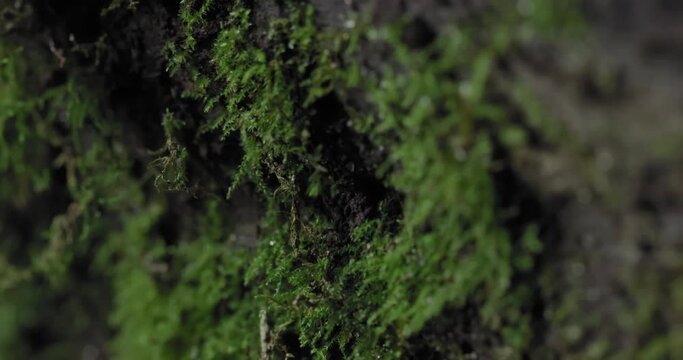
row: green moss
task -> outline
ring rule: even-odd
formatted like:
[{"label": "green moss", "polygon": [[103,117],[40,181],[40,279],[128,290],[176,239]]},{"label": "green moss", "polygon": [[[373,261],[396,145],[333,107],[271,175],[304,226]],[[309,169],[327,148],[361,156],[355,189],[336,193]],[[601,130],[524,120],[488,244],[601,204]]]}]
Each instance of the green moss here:
[{"label": "green moss", "polygon": [[[210,201],[205,213],[196,219],[199,230],[191,242],[184,242],[172,247],[165,247],[160,238],[155,238],[151,230],[161,213],[162,207],[155,206],[148,208],[126,220],[126,226],[121,232],[110,234],[108,251],[100,264],[114,274],[114,310],[111,321],[120,331],[113,345],[113,351],[117,356],[134,359],[233,358],[252,359],[258,354],[258,308],[250,292],[241,285],[248,254],[225,244],[224,235],[230,231],[224,223],[218,202]],[[174,279],[171,288],[163,285],[169,278]],[[163,258],[173,258],[173,265],[166,263]]]},{"label": "green moss", "polygon": [[[309,20],[301,20],[301,10],[294,9],[289,18],[274,22],[268,37],[279,40],[274,44],[288,44],[289,50],[276,45],[269,55],[248,45],[249,28],[248,11],[240,8],[231,10],[227,27],[216,36],[212,61],[216,73],[196,75],[200,79],[218,79],[223,93],[204,97],[208,110],[220,105],[221,113],[207,128],[227,135],[238,131],[245,153],[238,179],[245,173],[262,188],[265,177],[272,175],[279,181],[274,193],[264,188],[271,209],[260,254],[252,266],[252,282],[256,285],[278,333],[295,329],[301,343],[322,359],[334,350],[359,359],[370,354],[400,356],[407,340],[446,307],[459,307],[472,300],[480,305],[482,318],[494,329],[505,329],[512,349],[522,349],[529,337],[522,311],[508,306],[524,300],[509,288],[514,268],[511,241],[497,218],[490,175],[491,143],[488,134],[477,132],[477,121],[501,122],[500,111],[485,100],[492,61],[510,42],[502,25],[486,45],[475,44],[467,31],[452,30],[442,37],[428,50],[416,53],[399,42],[399,26],[378,31],[373,40],[391,43],[404,72],[396,73],[394,69],[361,83],[370,93],[378,111],[376,119],[356,119],[359,131],[366,131],[377,144],[391,150],[385,168],[401,169],[390,173],[388,183],[406,196],[400,230],[396,233],[381,230],[397,219],[371,220],[356,230],[357,239],[341,247],[328,241],[330,233],[336,231],[327,217],[302,206],[298,199],[305,192],[310,195],[330,194],[331,188],[317,175],[306,188],[293,179],[305,170],[317,174],[313,156],[305,154],[305,123],[294,117],[295,87],[286,83],[284,74],[315,74],[306,81],[294,81],[310,91],[304,105],[328,92],[330,82],[353,83],[354,70],[332,72],[324,59],[311,70],[312,59],[329,58],[329,49],[311,57],[313,34]],[[462,81],[442,81],[456,73],[465,75]],[[528,255],[518,255],[527,261],[521,268],[530,268]],[[340,257],[347,259],[340,264],[332,260]],[[286,33],[290,40],[279,37]]]},{"label": "green moss", "polygon": [[[400,41],[401,24],[363,34],[322,34],[313,27],[311,7],[290,6],[288,16],[274,21],[266,34],[268,52],[254,45],[255,32],[248,9],[237,3],[231,5],[213,42],[211,61],[203,64],[193,57],[198,35],[205,34],[206,17],[215,10],[210,2],[198,7],[188,1],[181,10],[186,35],[179,42],[168,44],[171,73],[187,73],[194,81],[185,95],[202,101],[210,120],[200,126],[200,132],[217,132],[226,139],[237,133],[245,153],[232,187],[247,180],[255,184],[269,206],[263,226],[265,235],[246,281],[254,287],[270,322],[276,345],[293,330],[301,344],[319,359],[337,351],[350,358],[399,357],[410,347],[409,339],[445,309],[475,303],[483,320],[490,329],[504,334],[504,341],[498,345],[500,353],[519,353],[529,341],[529,325],[523,307],[529,293],[511,286],[512,274],[530,269],[540,244],[531,230],[520,250],[514,248],[497,212],[491,176],[492,134],[481,130],[483,122],[502,128],[503,141],[513,146],[524,142],[519,130],[502,118],[503,111],[487,100],[492,64],[508,47],[521,20],[513,19],[491,27],[490,36],[481,43],[466,29],[451,29],[426,50],[414,51]],[[319,164],[319,154],[308,151],[307,108],[335,86],[337,90],[345,84],[365,88],[378,112],[371,118],[355,117],[356,130],[367,134],[377,146],[389,149],[389,158],[376,174],[404,196],[402,217],[367,219],[344,246],[331,241],[331,235],[338,231],[331,219],[302,202],[307,197],[334,197],[334,182]],[[356,67],[344,68],[332,61],[334,51],[349,60],[359,38],[391,44],[400,68],[386,68],[383,73],[361,79]],[[301,183],[300,174],[311,174]],[[276,179],[276,185],[267,184],[268,179]],[[284,354],[291,349],[281,344]]]},{"label": "green moss", "polygon": [[[494,358],[520,358],[529,353],[533,339],[531,312],[534,284],[519,280],[535,269],[535,258],[543,250],[535,223],[523,223],[518,234],[509,231],[494,180],[499,153],[526,145],[526,131],[506,116],[509,105],[519,107],[531,126],[545,126],[543,115],[518,87],[503,88],[497,63],[528,36],[564,36],[578,26],[570,2],[529,1],[521,14],[509,4],[497,3],[476,27],[467,23],[446,30],[419,51],[400,40],[410,18],[377,29],[359,19],[354,31],[322,31],[316,26],[313,7],[287,1],[285,15],[258,29],[248,2],[188,1],[180,2],[181,34],[166,45],[168,72],[183,89],[173,100],[199,104],[204,116],[192,120],[171,104],[155,127],[165,142],[156,149],[138,149],[120,118],[103,110],[97,93],[73,74],[67,83],[36,94],[28,93],[19,50],[1,47],[0,92],[0,172],[0,200],[18,206],[59,185],[52,183],[55,167],[64,173],[66,207],[35,230],[29,263],[16,265],[0,257],[1,287],[19,289],[7,303],[0,303],[0,346],[7,347],[17,336],[19,324],[34,321],[22,312],[10,315],[38,281],[48,280],[50,289],[66,289],[76,261],[88,264],[88,270],[108,284],[96,290],[112,295],[105,311],[114,336],[109,349],[115,357],[131,359],[217,358],[256,358],[262,349],[282,358],[293,352],[316,358],[409,358],[430,344],[422,340],[433,322],[449,317],[449,311],[463,312]],[[385,159],[349,161],[353,167],[368,166],[368,179],[382,192],[351,212],[353,219],[339,220],[344,195],[358,190],[344,182],[357,173],[330,154],[335,139],[320,138],[319,126],[335,127],[339,121],[350,122],[346,135],[363,144],[363,150],[350,149],[359,159],[379,152]],[[265,208],[257,250],[245,249],[228,240],[238,225],[223,196],[231,197],[239,187],[254,188]],[[207,159],[200,153],[207,135],[214,136],[218,145],[237,145],[239,165],[215,176],[219,184],[198,184],[193,169]],[[583,337],[584,324],[572,318],[581,310],[563,303],[550,314],[552,324],[565,325],[566,345]],[[355,92],[366,98],[369,110],[345,108],[340,120],[317,103],[322,99],[342,97]],[[373,72],[358,65],[363,46],[386,46],[393,55]],[[642,348],[642,356],[655,358],[671,352],[680,334],[674,332],[671,338],[657,338]],[[643,299],[642,311],[627,319],[634,328],[650,321],[658,299]],[[581,355],[599,358],[610,352],[603,340],[595,340]],[[466,356],[467,348],[444,340],[453,357]],[[105,13],[137,3],[113,1]],[[198,197],[189,186],[211,189]]]},{"label": "green moss", "polygon": [[152,164],[157,170],[159,174],[155,177],[155,186],[160,189],[171,191],[176,191],[187,190],[188,183],[186,165],[188,154],[186,147],[180,144],[174,135],[175,131],[183,126],[182,122],[174,117],[174,115],[167,109],[163,116],[162,123],[164,130],[166,142],[163,148],[157,151],[158,157],[154,160]]}]

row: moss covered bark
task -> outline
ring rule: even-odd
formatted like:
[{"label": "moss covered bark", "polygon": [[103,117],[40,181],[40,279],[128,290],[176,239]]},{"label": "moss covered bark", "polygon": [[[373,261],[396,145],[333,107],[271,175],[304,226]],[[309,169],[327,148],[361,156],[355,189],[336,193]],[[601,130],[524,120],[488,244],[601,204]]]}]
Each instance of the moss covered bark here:
[{"label": "moss covered bark", "polygon": [[[667,65],[641,62],[616,40],[609,9],[568,0],[387,2],[287,1],[72,1],[0,1],[0,237],[0,356],[9,358],[238,359],[368,359],[675,358],[682,350],[680,227],[676,227],[681,190],[675,183],[678,162],[675,98],[660,101],[632,91],[650,71],[674,71]],[[638,108],[662,120],[641,137],[627,97],[641,99]],[[586,121],[621,117],[632,127],[615,135]],[[620,69],[598,50],[611,43],[632,61]],[[638,17],[618,36],[639,38],[650,30],[647,18]],[[645,152],[631,151],[631,146],[666,138],[669,145]],[[652,13],[678,11],[674,4],[648,7]],[[640,5],[614,0],[614,6],[638,10]],[[653,78],[651,86],[660,90],[665,84]]]}]

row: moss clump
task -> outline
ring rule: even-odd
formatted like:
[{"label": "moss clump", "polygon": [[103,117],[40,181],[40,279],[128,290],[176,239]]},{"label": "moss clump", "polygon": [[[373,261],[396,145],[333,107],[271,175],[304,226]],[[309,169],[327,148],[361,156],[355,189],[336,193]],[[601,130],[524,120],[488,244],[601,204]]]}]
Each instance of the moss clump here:
[{"label": "moss clump", "polygon": [[[530,227],[521,246],[514,246],[499,217],[490,171],[496,133],[482,130],[491,125],[507,134],[521,131],[502,119],[503,111],[487,99],[492,64],[509,46],[519,25],[519,18],[491,26],[490,34],[476,41],[469,29],[451,29],[424,50],[413,50],[401,41],[401,24],[375,30],[338,34],[335,43],[328,34],[314,34],[311,7],[288,7],[287,17],[274,21],[267,30],[254,28],[247,9],[236,4],[228,9],[224,27],[216,33],[210,59],[194,58],[190,51],[196,44],[195,34],[207,34],[201,19],[213,10],[209,5],[194,12],[189,4],[181,12],[186,25],[184,41],[169,47],[174,71],[186,71],[198,87],[191,95],[202,100],[208,113],[218,108],[217,115],[200,129],[217,131],[227,138],[237,132],[245,152],[236,181],[248,174],[269,204],[264,238],[247,283],[256,287],[274,329],[274,339],[295,332],[304,348],[322,359],[336,353],[349,357],[400,357],[411,346],[409,339],[447,307],[477,306],[482,320],[492,330],[506,335],[490,352],[519,352],[530,339],[529,323],[524,317],[525,290],[511,287],[513,274],[530,269],[530,257],[541,248]],[[314,121],[355,121],[357,133],[371,139],[375,147],[388,149],[388,158],[371,170],[385,193],[377,202],[362,204],[368,207],[355,223],[339,224],[330,212],[315,205],[339,197],[340,178],[320,140]],[[330,50],[320,46],[325,43],[342,44],[333,50],[345,57],[353,56],[353,45],[358,39],[390,45],[399,65],[360,80],[359,68],[343,68],[343,62],[330,62]],[[345,86],[358,86],[366,90],[378,112],[372,117],[332,119],[315,118],[316,100],[328,101],[330,85],[342,92]],[[384,215],[396,210],[397,203],[389,204],[400,192],[402,215]],[[260,35],[266,37],[266,50],[252,46],[252,40]]]}]

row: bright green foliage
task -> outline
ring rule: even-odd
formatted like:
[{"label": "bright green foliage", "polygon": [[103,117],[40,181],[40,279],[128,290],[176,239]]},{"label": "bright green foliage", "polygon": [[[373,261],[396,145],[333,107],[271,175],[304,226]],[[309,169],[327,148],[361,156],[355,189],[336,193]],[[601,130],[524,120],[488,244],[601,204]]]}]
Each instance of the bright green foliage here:
[{"label": "bright green foliage", "polygon": [[[260,186],[263,178],[261,165],[266,165],[278,178],[282,190],[293,196],[293,177],[302,171],[301,162],[308,161],[303,147],[305,138],[296,122],[301,115],[295,107],[296,101],[301,101],[296,94],[302,90],[316,91],[326,76],[322,72],[330,59],[319,58],[313,48],[315,28],[312,22],[312,7],[291,7],[291,13],[288,18],[274,20],[269,31],[263,35],[272,47],[268,55],[254,44],[249,10],[238,1],[228,6],[228,17],[220,22],[224,26],[213,41],[212,56],[209,71],[198,71],[199,66],[191,63],[191,51],[195,45],[195,33],[199,33],[207,12],[212,11],[212,2],[206,2],[197,10],[193,10],[193,2],[182,3],[181,15],[185,28],[185,39],[179,44],[169,44],[170,72],[176,72],[183,68],[193,76],[195,89],[186,91],[186,96],[202,99],[206,113],[214,112],[218,113],[202,126],[200,131],[216,131],[225,136],[238,133],[246,155],[234,180],[236,186],[246,177]],[[310,70],[316,80],[314,84],[294,83],[284,74],[293,72],[302,77]],[[207,93],[208,89],[214,86],[222,89],[217,93]]]},{"label": "bright green foliage", "polygon": [[[160,239],[149,239],[150,230],[160,213],[160,207],[148,209],[142,214],[135,214],[120,233],[111,234],[109,242],[121,246],[112,248],[126,253],[105,252],[110,261],[105,267],[112,269],[115,276],[114,289],[116,296],[114,300],[115,310],[112,316],[113,324],[121,330],[113,346],[114,353],[123,358],[136,359],[181,359],[190,358],[213,359],[217,358],[252,359],[258,352],[258,309],[249,291],[242,287],[245,260],[249,257],[244,251],[237,250],[225,243],[225,234],[229,232],[222,220],[218,202],[210,201],[204,218],[198,223],[199,237],[172,247],[164,247]],[[155,278],[171,278],[175,280],[172,287],[159,286]],[[172,257],[175,263],[171,266],[163,261],[163,257]],[[147,248],[130,246],[132,241]],[[117,254],[126,261],[114,261]]]},{"label": "bright green foliage", "polygon": [[[396,322],[400,333],[409,335],[421,329],[425,322],[439,313],[446,304],[462,304],[480,289],[486,296],[482,310],[490,321],[499,322],[499,315],[493,310],[508,288],[512,271],[510,257],[510,243],[505,231],[496,224],[492,186],[489,177],[491,146],[486,136],[473,133],[474,121],[494,111],[482,101],[493,53],[489,50],[477,50],[469,41],[469,35],[455,30],[437,41],[432,52],[411,53],[397,45],[396,52],[408,70],[406,74],[387,76],[374,93],[379,109],[376,131],[383,144],[391,149],[390,161],[396,163],[391,183],[406,195],[403,225],[393,248],[382,262],[382,276],[389,287],[388,298],[378,314],[386,325]],[[444,77],[455,72],[466,73],[466,80],[459,82],[443,81]]]}]

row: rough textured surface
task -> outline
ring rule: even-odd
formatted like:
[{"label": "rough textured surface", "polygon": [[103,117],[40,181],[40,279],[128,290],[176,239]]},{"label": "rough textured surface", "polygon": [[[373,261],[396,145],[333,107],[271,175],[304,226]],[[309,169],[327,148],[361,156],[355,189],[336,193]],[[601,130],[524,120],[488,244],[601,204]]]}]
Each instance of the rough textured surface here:
[{"label": "rough textured surface", "polygon": [[176,358],[419,359],[674,358],[683,351],[683,264],[682,111],[680,104],[681,6],[675,1],[468,0],[382,1],[94,1],[0,0],[0,286],[0,357],[42,359],[172,359]]}]

